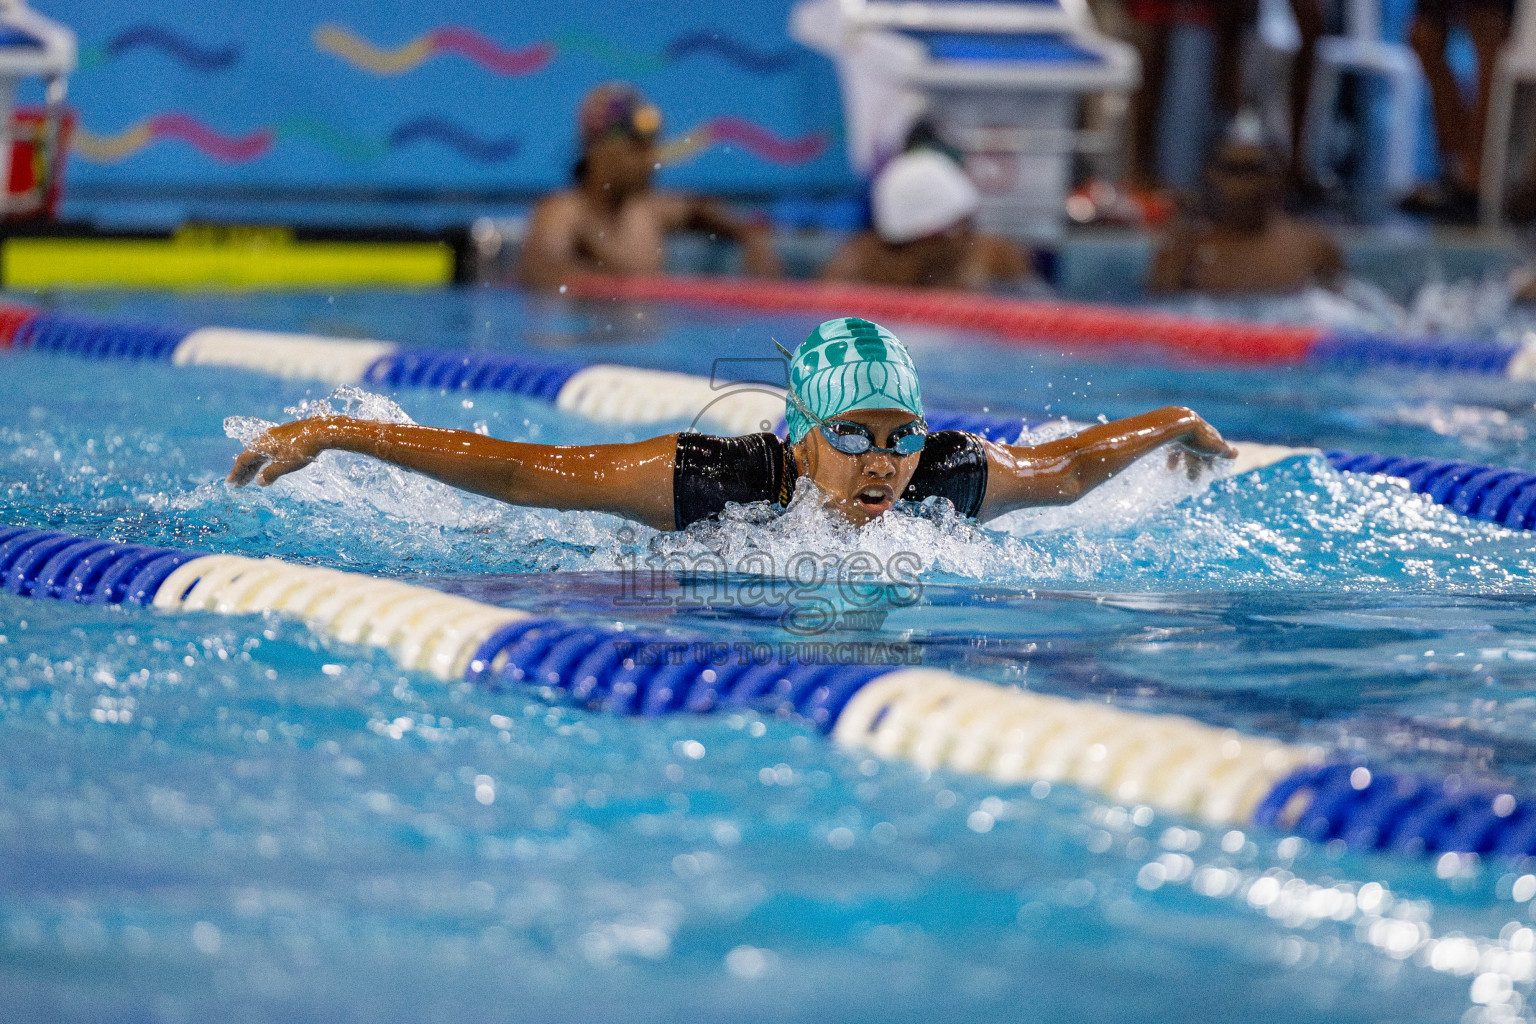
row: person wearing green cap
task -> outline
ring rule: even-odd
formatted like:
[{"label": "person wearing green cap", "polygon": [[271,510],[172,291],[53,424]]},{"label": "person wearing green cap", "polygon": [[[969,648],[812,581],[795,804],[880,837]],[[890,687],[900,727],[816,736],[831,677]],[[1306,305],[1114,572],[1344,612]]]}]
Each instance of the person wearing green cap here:
[{"label": "person wearing green cap", "polygon": [[1069,504],[1155,449],[1171,445],[1170,462],[1184,456],[1192,475],[1212,459],[1237,455],[1212,426],[1186,407],[1166,407],[1037,445],[1004,445],[961,431],[928,432],[916,370],[904,345],[884,327],[852,316],[824,322],[789,357],[785,440],[769,432],[727,438],[688,432],[623,444],[556,446],[503,441],[471,432],[334,417],[306,418],[271,428],[238,457],[228,479],[236,487],[255,480],[263,486],[307,465],[322,451],[333,449],[366,454],[460,488],[518,505],[611,513],[663,530],[680,529],[723,512],[727,505],[761,502],[787,507],[802,476],[812,482],[828,508],[858,526],[888,513],[900,502],[948,501],[961,514],[984,521],[1024,507]]}]

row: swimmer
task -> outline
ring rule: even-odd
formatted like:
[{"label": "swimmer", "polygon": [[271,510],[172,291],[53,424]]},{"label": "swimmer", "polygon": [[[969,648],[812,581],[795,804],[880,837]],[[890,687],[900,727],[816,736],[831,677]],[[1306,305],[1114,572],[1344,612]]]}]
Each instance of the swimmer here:
[{"label": "swimmer", "polygon": [[775,277],[781,272],[767,226],[745,223],[714,201],[651,189],[651,178],[660,165],[656,141],[661,128],[661,112],[630,86],[616,83],[596,87],[582,102],[578,116],[582,155],[574,170],[575,187],[546,197],[534,210],[516,270],[520,282],[533,288],[554,289],[578,273],[658,274],[664,270],[666,235],[685,230],[706,232],[740,242],[747,274]]},{"label": "swimmer", "polygon": [[973,182],[953,160],[936,150],[918,147],[895,158],[878,175],[872,187],[874,230],[861,232],[846,242],[819,275],[825,281],[854,281],[898,287],[932,287],[984,290],[998,284],[1021,283],[1031,278],[1029,260],[1016,244],[977,232],[972,223],[981,198]]},{"label": "swimmer", "polygon": [[1283,165],[1262,141],[1262,127],[1254,116],[1239,117],[1207,167],[1206,175],[1213,214],[1209,223],[1184,222],[1174,227],[1155,256],[1149,285],[1152,291],[1253,292],[1292,292],[1314,285],[1336,287],[1344,274],[1344,261],[1338,247],[1326,233],[1288,216],[1281,207],[1284,179]]},{"label": "swimmer", "polygon": [[886,329],[860,318],[842,318],[824,322],[792,353],[785,411],[789,441],[767,432],[729,438],[692,433],[671,434],[633,443],[557,446],[504,441],[465,431],[333,417],[304,419],[272,427],[238,456],[227,481],[238,488],[254,480],[263,486],[306,466],[327,449],[365,454],[471,492],[521,506],[607,512],[662,530],[678,530],[722,512],[728,504],[762,502],[788,506],[801,476],[809,479],[828,508],[857,527],[891,512],[899,501],[948,500],[960,514],[983,521],[1026,507],[1070,504],[1154,450],[1170,445],[1169,467],[1183,459],[1191,476],[1237,451],[1190,409],[1170,407],[1091,427],[1071,436],[1035,445],[1004,445],[961,431],[928,432],[915,368],[903,344]]}]

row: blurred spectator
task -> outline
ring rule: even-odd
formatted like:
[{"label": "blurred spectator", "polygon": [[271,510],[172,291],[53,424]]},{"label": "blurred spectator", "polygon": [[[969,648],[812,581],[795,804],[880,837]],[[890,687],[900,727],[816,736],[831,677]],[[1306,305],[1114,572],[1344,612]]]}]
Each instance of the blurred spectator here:
[{"label": "blurred spectator", "polygon": [[1301,143],[1305,122],[1315,61],[1316,43],[1327,31],[1328,0],[1289,0],[1290,12],[1295,21],[1297,32],[1297,48],[1291,61],[1288,77],[1290,174],[1292,185],[1299,186],[1305,181]]},{"label": "blurred spectator", "polygon": [[[1430,86],[1434,121],[1442,165],[1440,182],[1415,192],[1402,206],[1407,210],[1465,222],[1475,221],[1484,131],[1496,57],[1509,32],[1515,0],[1419,0],[1410,31],[1410,43],[1419,56]],[[1477,56],[1478,77],[1475,101],[1469,110],[1445,53],[1452,25],[1463,26],[1471,39]]]},{"label": "blurred spectator", "polygon": [[[1214,35],[1215,55],[1212,70],[1212,105],[1220,123],[1235,115],[1242,107],[1266,99],[1276,83],[1260,80],[1243,66],[1246,45],[1258,24],[1265,0],[1124,0],[1124,18],[1113,10],[1120,0],[1095,0],[1094,8],[1106,30],[1120,34],[1137,47],[1142,59],[1143,84],[1132,102],[1131,185],[1143,189],[1162,186],[1157,169],[1159,130],[1188,130],[1187,126],[1165,126],[1163,106],[1168,69],[1169,34],[1176,24],[1205,25]],[[1288,3],[1300,34],[1288,77],[1289,137],[1286,141],[1295,167],[1311,76],[1316,41],[1325,31],[1325,0],[1278,0]]]},{"label": "blurred spectator", "polygon": [[706,231],[736,240],[744,247],[744,267],[750,274],[777,276],[780,270],[767,227],[745,223],[713,201],[651,189],[652,173],[660,167],[655,142],[661,127],[661,113],[628,84],[614,83],[597,87],[584,98],[578,116],[582,152],[574,171],[575,187],[543,199],[534,210],[516,271],[521,282],[532,287],[555,288],[571,275],[584,272],[655,274],[664,271],[666,234],[682,230]]},{"label": "blurred spectator", "polygon": [[1334,286],[1345,270],[1340,251],[1326,233],[1289,217],[1281,208],[1285,176],[1284,165],[1273,149],[1263,144],[1262,127],[1256,115],[1245,111],[1235,121],[1205,169],[1209,218],[1196,223],[1186,219],[1175,226],[1155,256],[1150,285],[1153,291],[1254,292],[1294,291],[1315,284]]},{"label": "blurred spectator", "polygon": [[1023,282],[1030,278],[1029,260],[1019,247],[1004,239],[976,232],[972,220],[979,206],[979,192],[955,160],[933,148],[918,147],[895,158],[878,174],[872,187],[874,231],[866,230],[847,241],[820,274],[823,280],[856,281],[902,287],[920,286],[984,290],[998,283]]},{"label": "blurred spectator", "polygon": [[1132,26],[1130,38],[1141,54],[1143,83],[1133,103],[1132,187],[1154,188],[1162,184],[1157,166],[1159,132],[1163,127],[1165,85],[1168,73],[1169,36],[1177,23],[1208,26],[1215,34],[1216,58],[1212,73],[1215,109],[1229,116],[1235,109],[1241,82],[1239,51],[1243,28],[1251,19],[1256,0],[1127,0],[1127,11]]}]

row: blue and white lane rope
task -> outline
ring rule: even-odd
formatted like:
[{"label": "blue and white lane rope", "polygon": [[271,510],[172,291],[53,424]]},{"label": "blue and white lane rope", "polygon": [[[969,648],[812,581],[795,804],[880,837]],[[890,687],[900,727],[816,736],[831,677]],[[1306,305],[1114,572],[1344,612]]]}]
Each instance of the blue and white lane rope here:
[{"label": "blue and white lane rope", "polygon": [[[782,423],[783,391],[768,384],[719,384],[701,376],[607,364],[584,366],[545,363],[507,355],[404,348],[391,343],[228,328],[205,328],[188,332],[41,311],[20,323],[13,335],[14,346],[103,358],[135,358],[245,369],[288,378],[311,379],[335,385],[418,386],[455,390],[499,390],[553,403],[557,408],[598,422],[640,424],[695,419],[697,426],[733,435],[777,428]],[[1460,462],[1328,451],[1329,462],[1340,471],[1376,473],[1407,479],[1410,487],[1461,514],[1517,529],[1536,529],[1536,474]],[[929,410],[928,420],[934,430],[960,429],[1005,443],[1017,440],[1029,424],[1020,417]],[[1238,473],[1318,451],[1239,442]],[[1528,371],[1536,379],[1536,349],[1529,349]]]},{"label": "blue and white lane rope", "polygon": [[385,649],[401,667],[490,687],[536,686],[595,710],[646,716],[740,708],[806,721],[841,745],[940,769],[988,776],[1002,783],[1065,782],[1098,792],[1117,802],[1141,804],[1217,824],[1248,824],[1287,830],[1317,841],[1341,840],[1354,849],[1536,855],[1536,800],[1491,787],[1375,773],[1360,764],[1330,760],[1323,750],[1207,725],[1182,716],[1148,714],[1010,688],[937,670],[791,662],[750,663],[634,658],[643,645],[687,645],[688,638],[640,633],[532,615],[397,581],[267,559],[196,553],[19,528],[0,528],[0,584],[12,595],[99,604],[144,604],[168,611],[287,615],[336,640]]}]

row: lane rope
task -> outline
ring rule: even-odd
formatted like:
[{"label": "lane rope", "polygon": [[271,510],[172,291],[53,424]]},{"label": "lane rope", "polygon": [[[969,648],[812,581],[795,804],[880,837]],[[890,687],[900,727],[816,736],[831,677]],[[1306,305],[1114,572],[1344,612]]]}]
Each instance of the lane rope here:
[{"label": "lane rope", "polygon": [[915,290],[853,284],[733,278],[585,275],[567,283],[568,294],[595,300],[671,302],[765,312],[843,313],[851,308],[872,319],[985,332],[1006,343],[1053,349],[1150,349],[1177,356],[1220,362],[1333,365],[1387,365],[1424,371],[1505,375],[1517,380],[1536,380],[1536,336],[1515,344],[1492,339],[1404,338],[1353,331],[1333,333],[1316,328],[1200,320],[1154,311],[1050,300],[1033,300],[937,289]]},{"label": "lane rope", "polygon": [[0,528],[0,582],[11,595],[85,603],[149,605],[164,612],[285,615],[338,642],[379,647],[401,666],[445,681],[465,680],[490,690],[529,686],[596,711],[649,716],[740,708],[804,721],[843,747],[941,770],[983,775],[1008,786],[1042,781],[1069,783],[1119,802],[1148,806],[1214,824],[1245,824],[1290,831],[1316,841],[1340,840],[1351,848],[1415,853],[1470,852],[1518,857],[1536,855],[1536,801],[1489,784],[1374,772],[1362,764],[1331,759],[1325,750],[1209,725],[1184,716],[1153,714],[1031,692],[937,670],[861,665],[646,656],[675,649],[687,653],[701,638],[656,634],[533,615],[402,582],[272,559],[182,551],[17,527]]}]

